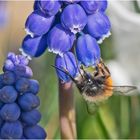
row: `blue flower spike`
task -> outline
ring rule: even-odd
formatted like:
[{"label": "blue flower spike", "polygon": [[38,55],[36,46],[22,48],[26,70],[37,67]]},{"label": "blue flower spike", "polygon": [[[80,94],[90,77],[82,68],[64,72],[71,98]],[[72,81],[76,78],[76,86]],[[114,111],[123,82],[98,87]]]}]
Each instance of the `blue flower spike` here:
[{"label": "blue flower spike", "polygon": [[111,35],[110,30],[111,26],[110,22],[108,18],[105,14],[100,12],[96,12],[96,13],[89,16],[88,15],[88,20],[86,28],[89,34],[95,38],[97,39],[99,44],[102,43],[105,38],[110,36]]},{"label": "blue flower spike", "polygon": [[47,36],[45,33],[45,35],[37,37],[32,38],[30,35],[27,35],[24,39],[22,43],[22,48],[20,48],[20,50],[24,56],[27,56],[30,60],[32,56],[33,57],[38,57],[42,55],[45,51],[47,47]]},{"label": "blue flower spike", "polygon": [[49,30],[51,26],[53,23],[55,17],[54,16],[48,17],[43,13],[39,10],[35,10],[37,11],[32,12],[28,17],[25,24],[25,29],[26,33],[32,37],[36,36],[40,36],[46,34]]},{"label": "blue flower spike", "polygon": [[[74,54],[72,52],[68,52],[64,54],[63,57],[62,57],[58,55],[56,57],[55,61],[56,71],[58,76],[62,81],[63,82],[67,82],[71,81],[71,79],[67,74],[63,72],[64,71],[67,71],[72,77],[73,78],[75,78],[78,74],[78,68]],[[57,68],[59,68],[58,70]],[[62,69],[60,70],[59,69]],[[61,70],[64,70],[62,71]]]},{"label": "blue flower spike", "polygon": [[61,3],[59,1],[53,0],[46,1],[42,0],[38,1],[35,1],[34,6],[34,10],[37,10],[38,9],[42,11],[45,15],[50,16],[54,16],[58,13],[61,8]]},{"label": "blue flower spike", "polygon": [[72,48],[75,38],[74,34],[69,31],[64,29],[60,24],[57,24],[57,25],[53,27],[51,31],[49,32],[47,41],[48,45],[48,49],[51,53],[52,52],[56,54],[60,54],[58,55],[63,56],[63,52],[64,53],[68,51]]},{"label": "blue flower spike", "polygon": [[83,8],[78,4],[71,4],[66,7],[64,9],[61,16],[61,23],[64,27],[64,28],[68,29],[73,33],[75,34],[82,31],[87,23],[87,16]]},{"label": "blue flower spike", "polygon": [[[40,101],[38,96],[37,95],[39,91],[39,84],[37,80],[31,79],[33,75],[31,68],[28,65],[29,61],[28,57],[26,57],[22,55],[17,55],[11,52],[8,54],[3,67],[3,72],[5,73],[0,74],[0,138],[3,139],[29,139],[24,135],[23,131],[25,131],[27,125],[30,128],[34,126],[35,127],[35,131],[31,129],[31,135],[34,135],[34,139],[40,138],[41,139],[45,139],[46,135],[46,133],[43,128],[39,127],[38,124],[41,118],[41,114],[37,109],[40,104]],[[37,135],[32,134],[37,132]]]},{"label": "blue flower spike", "polygon": [[96,39],[95,39],[91,36],[88,34],[84,35],[84,34],[80,36],[77,41],[76,52],[77,58],[80,63],[87,67],[90,66],[94,66],[99,62],[100,58],[100,49],[96,41]]}]

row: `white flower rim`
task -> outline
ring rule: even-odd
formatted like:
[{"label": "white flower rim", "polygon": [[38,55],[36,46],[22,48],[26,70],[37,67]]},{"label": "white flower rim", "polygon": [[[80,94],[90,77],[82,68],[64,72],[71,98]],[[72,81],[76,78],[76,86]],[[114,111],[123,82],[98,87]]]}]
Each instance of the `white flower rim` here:
[{"label": "white flower rim", "polygon": [[23,56],[25,56],[28,60],[32,60],[32,57],[26,53],[24,51],[21,47],[19,50]]}]

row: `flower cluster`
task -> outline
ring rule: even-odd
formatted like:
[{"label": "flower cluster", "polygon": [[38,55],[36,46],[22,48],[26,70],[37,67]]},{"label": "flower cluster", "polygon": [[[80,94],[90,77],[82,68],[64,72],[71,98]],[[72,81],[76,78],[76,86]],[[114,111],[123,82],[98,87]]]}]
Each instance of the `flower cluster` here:
[{"label": "flower cluster", "polygon": [[[55,62],[55,66],[59,68],[69,72],[72,77],[76,77],[78,73],[78,68],[77,64],[79,65],[83,65],[87,67],[91,66],[95,66],[100,60],[100,49],[98,44],[102,43],[103,40],[110,35],[110,29],[111,25],[109,20],[105,13],[107,6],[107,0],[91,0],[87,1],[79,0],[67,0],[61,1],[52,0],[48,1],[38,0],[40,1],[35,1],[34,6],[34,10],[28,17],[25,24],[25,28],[27,35],[24,39],[22,45],[21,49],[22,53],[28,56],[33,57],[37,57],[43,54],[47,48],[49,52],[53,52],[53,53],[57,54]],[[70,81],[70,78],[63,72],[57,69],[57,73],[60,79],[65,82]],[[77,57],[78,63],[76,61],[75,56]],[[75,54],[71,53],[75,50]]]},{"label": "flower cluster", "polygon": [[0,74],[0,138],[5,139],[24,139],[22,138],[29,139],[45,139],[46,135],[46,134],[43,128],[38,125],[38,123],[41,119],[41,115],[37,108],[40,104],[40,101],[38,96],[37,95],[39,91],[39,84],[37,80],[31,79],[33,75],[31,68],[28,65],[29,61],[25,56],[21,55],[16,55],[13,53],[9,53],[3,67],[3,72],[5,73]]}]

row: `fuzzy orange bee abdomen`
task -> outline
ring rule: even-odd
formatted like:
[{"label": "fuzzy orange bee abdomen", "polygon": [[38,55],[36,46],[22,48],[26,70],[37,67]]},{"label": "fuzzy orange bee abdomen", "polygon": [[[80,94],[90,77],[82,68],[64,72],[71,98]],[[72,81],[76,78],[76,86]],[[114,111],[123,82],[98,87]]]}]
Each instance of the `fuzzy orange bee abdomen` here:
[{"label": "fuzzy orange bee abdomen", "polygon": [[103,94],[108,97],[112,96],[113,92],[113,86],[112,88],[113,84],[113,81],[110,75],[105,81],[105,86],[106,86]]}]

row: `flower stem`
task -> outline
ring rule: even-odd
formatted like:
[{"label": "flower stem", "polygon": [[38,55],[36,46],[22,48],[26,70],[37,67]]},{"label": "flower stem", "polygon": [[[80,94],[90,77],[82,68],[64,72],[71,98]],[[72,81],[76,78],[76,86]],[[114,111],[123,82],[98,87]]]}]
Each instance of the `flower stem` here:
[{"label": "flower stem", "polygon": [[76,139],[76,130],[75,113],[74,100],[73,91],[72,82],[66,83],[61,83],[61,81],[59,81],[59,104],[60,120],[60,126],[61,138],[64,139]]}]

